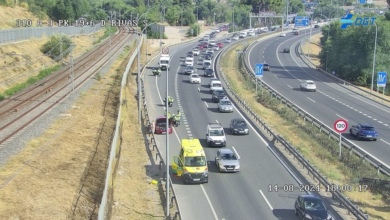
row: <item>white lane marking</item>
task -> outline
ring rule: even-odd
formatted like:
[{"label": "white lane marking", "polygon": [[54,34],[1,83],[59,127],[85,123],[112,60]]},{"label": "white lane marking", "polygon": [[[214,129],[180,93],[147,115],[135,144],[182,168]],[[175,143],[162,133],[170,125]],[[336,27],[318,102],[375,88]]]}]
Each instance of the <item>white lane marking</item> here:
[{"label": "white lane marking", "polygon": [[374,118],[373,120],[376,121],[378,120]]},{"label": "white lane marking", "polygon": [[266,197],[265,196],[262,191],[263,190],[259,190],[260,193],[268,205],[272,212],[273,208]]},{"label": "white lane marking", "polygon": [[368,115],[364,113],[363,115],[366,116]]},{"label": "white lane marking", "polygon": [[198,86],[198,92],[200,92],[200,88]]},{"label": "white lane marking", "polygon": [[382,139],[380,139],[380,140],[389,145],[390,145],[390,143],[386,141],[385,141]]},{"label": "white lane marking", "polygon": [[347,121],[349,121],[338,114],[335,115],[337,116]]},{"label": "white lane marking", "polygon": [[377,122],[383,124],[383,122],[381,121],[379,121]]},{"label": "white lane marking", "polygon": [[288,87],[292,89],[293,87],[289,85],[287,85]]},{"label": "white lane marking", "polygon": [[204,101],[205,105],[208,107],[209,107],[206,101]]},{"label": "white lane marking", "polygon": [[275,78],[279,78],[275,75],[274,76]]},{"label": "white lane marking", "polygon": [[364,113],[360,111],[359,111],[359,113]]},{"label": "white lane marking", "polygon": [[[201,188],[208,202],[215,219],[216,220],[218,220],[218,217],[214,208],[203,186],[204,185],[200,185]],[[180,144],[181,141],[179,140],[181,140],[178,135],[175,129],[173,127],[173,130],[177,139]],[[162,103],[162,99],[158,89],[158,85],[157,88],[157,90],[161,101]],[[188,134],[189,137],[192,137],[192,134]],[[179,74],[176,74],[176,79]],[[172,53],[174,54],[176,51],[176,50]],[[176,82],[175,88],[176,88],[177,84]],[[157,86],[157,82],[156,80],[156,84]],[[179,66],[178,70],[180,68]],[[166,160],[168,160],[167,157]],[[177,83],[177,80],[175,80],[176,81]],[[173,57],[173,55],[171,56]],[[157,81],[157,78],[156,79]]]},{"label": "white lane marking", "polygon": [[241,159],[235,148],[232,146],[233,151],[234,151],[237,156],[237,159]]},{"label": "white lane marking", "polygon": [[315,101],[314,100],[309,98],[310,97],[307,97],[309,100],[315,103]]},{"label": "white lane marking", "polygon": [[215,121],[218,123],[219,123],[217,120]]},{"label": "white lane marking", "polygon": [[384,124],[384,126],[390,126],[388,124]]},{"label": "white lane marking", "polygon": [[372,118],[372,116],[369,116],[367,115],[368,118]]}]

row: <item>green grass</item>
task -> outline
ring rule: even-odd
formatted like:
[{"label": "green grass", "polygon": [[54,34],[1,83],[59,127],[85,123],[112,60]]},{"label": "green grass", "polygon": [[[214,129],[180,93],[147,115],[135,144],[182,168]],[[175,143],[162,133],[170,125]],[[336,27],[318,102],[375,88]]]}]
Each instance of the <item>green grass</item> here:
[{"label": "green grass", "polygon": [[109,37],[109,35],[115,33],[117,31],[117,27],[111,26],[107,26],[109,27],[106,27],[103,35],[99,37],[96,41],[93,42],[93,45],[97,44],[101,42],[105,39]]},{"label": "green grass", "polygon": [[41,70],[37,76],[35,76],[28,78],[25,82],[18,84],[17,84],[6,90],[5,90],[3,94],[0,94],[0,101],[18,92],[35,83],[39,80],[45,77],[58,70],[62,67],[61,65],[57,65],[52,67],[51,67]]}]

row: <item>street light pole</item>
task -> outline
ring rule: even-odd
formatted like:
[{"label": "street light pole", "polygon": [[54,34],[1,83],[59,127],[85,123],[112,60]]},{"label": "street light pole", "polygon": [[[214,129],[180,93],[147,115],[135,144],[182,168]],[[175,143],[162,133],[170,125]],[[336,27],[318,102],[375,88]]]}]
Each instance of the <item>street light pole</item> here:
[{"label": "street light pole", "polygon": [[183,7],[182,5],[181,10],[180,20],[181,22],[181,27],[180,31],[181,35],[181,40],[183,40],[182,26],[182,17]]},{"label": "street light pole", "polygon": [[[288,19],[289,12],[288,8],[289,10],[289,0],[288,0],[287,5],[287,10],[286,21],[286,25],[289,21],[289,17]],[[289,26],[286,28],[289,29]]]},{"label": "street light pole", "polygon": [[169,86],[168,85],[169,80],[168,73],[169,69],[167,66],[166,71],[166,115],[166,178],[166,214],[167,220],[170,216],[169,205],[170,201],[169,192],[170,188],[169,187],[169,162],[167,161],[171,161],[169,159],[169,119],[168,114],[169,116],[169,111],[168,90]]},{"label": "street light pole", "polygon": [[197,22],[196,31],[197,35],[196,36],[200,35],[199,34],[198,32],[199,32],[198,28],[199,30],[199,24],[198,11],[198,7],[200,6],[196,6],[197,10]]},{"label": "street light pole", "polygon": [[233,34],[234,32],[234,26],[235,28],[234,19],[234,4],[233,7]]},{"label": "street light pole", "polygon": [[375,22],[374,23],[376,28],[375,41],[374,49],[373,62],[372,76],[371,85],[371,92],[373,92],[374,77],[375,65],[376,53],[377,37],[377,26]]}]

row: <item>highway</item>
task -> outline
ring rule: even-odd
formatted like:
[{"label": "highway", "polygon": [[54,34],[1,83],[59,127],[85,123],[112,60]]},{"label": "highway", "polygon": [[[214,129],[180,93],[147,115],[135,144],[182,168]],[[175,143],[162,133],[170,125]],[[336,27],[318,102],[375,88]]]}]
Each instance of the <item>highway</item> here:
[{"label": "highway", "polygon": [[[294,202],[298,195],[306,193],[296,188],[292,191],[283,191],[283,185],[292,184],[298,188],[298,182],[308,184],[292,167],[285,167],[268,147],[268,143],[252,127],[248,136],[232,136],[227,128],[231,119],[243,116],[235,108],[233,113],[218,113],[217,103],[213,103],[208,85],[209,78],[203,76],[203,71],[200,65],[194,65],[198,68],[197,72],[202,76],[202,84],[189,84],[188,75],[184,75],[184,66],[181,65],[186,53],[199,43],[195,42],[170,47],[171,67],[168,74],[169,80],[168,92],[175,100],[173,106],[168,111],[175,114],[179,108],[182,113],[182,122],[169,137],[169,154],[168,163],[172,164],[172,155],[179,155],[180,140],[184,138],[199,138],[205,150],[209,168],[209,182],[205,184],[192,184],[184,185],[180,179],[171,176],[183,220],[202,219],[283,219],[287,220],[299,218],[294,215]],[[215,165],[214,160],[218,148],[206,147],[205,138],[207,123],[220,122],[225,128],[228,148],[236,150],[240,157],[241,169],[240,173],[219,173]],[[162,116],[164,111],[162,99],[165,98],[167,73],[163,70],[160,77],[153,76],[151,68],[157,66],[157,58],[150,66],[145,75],[144,80],[146,92],[146,97],[149,114],[152,118]],[[158,145],[164,159],[166,154],[165,135],[155,135]],[[281,187],[278,192],[268,192],[269,184]],[[342,219],[335,212],[331,210],[336,219]],[[328,202],[324,201],[328,207]]]},{"label": "highway", "polygon": [[[286,37],[273,37],[263,41],[255,46],[251,51],[248,51],[249,60],[252,67],[257,63],[267,62],[271,68],[271,72],[265,72],[263,80],[269,85],[281,94],[333,129],[333,124],[337,119],[342,118],[348,121],[349,127],[358,123],[365,123],[373,125],[376,129],[378,133],[378,141],[357,141],[355,137],[351,137],[348,130],[342,135],[353,142],[386,164],[390,165],[390,136],[385,135],[390,131],[389,127],[390,121],[390,108],[372,101],[335,83],[334,81],[314,69],[309,68],[295,53],[296,44],[304,37],[304,31],[301,30],[298,36],[288,33]],[[300,90],[300,82],[304,80],[313,80],[316,82],[317,92],[305,92]],[[291,53],[282,53],[284,48],[290,48]],[[319,29],[313,29],[312,35],[318,33]]]}]

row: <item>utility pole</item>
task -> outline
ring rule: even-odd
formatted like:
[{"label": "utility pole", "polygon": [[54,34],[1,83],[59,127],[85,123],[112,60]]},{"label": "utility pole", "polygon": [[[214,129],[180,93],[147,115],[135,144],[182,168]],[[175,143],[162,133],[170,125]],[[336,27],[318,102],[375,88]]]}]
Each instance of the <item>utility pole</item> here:
[{"label": "utility pole", "polygon": [[59,32],[60,34],[60,61],[62,61],[63,57],[63,53],[62,55],[63,51],[63,47],[62,49],[63,44],[62,39],[63,41],[61,32]]},{"label": "utility pole", "polygon": [[[233,33],[234,33],[235,24],[234,24],[234,5],[233,5]],[[234,4],[234,3],[233,3]]]},{"label": "utility pole", "polygon": [[[140,59],[141,47],[140,34],[138,29],[138,25],[137,23],[136,31],[138,38],[138,47],[137,64],[137,76],[138,94],[138,121],[140,125],[141,123],[141,93],[140,76]],[[137,20],[138,22],[139,15],[137,12]]]},{"label": "utility pole", "polygon": [[167,161],[170,161],[169,158],[169,116],[168,118],[169,113],[168,88],[169,88],[168,84],[169,80],[169,74],[168,76],[169,70],[168,66],[166,69],[166,103],[165,101],[166,107],[166,178],[166,215],[167,219],[170,219],[170,213],[169,209],[170,205],[169,206],[170,200],[169,193],[170,189],[169,184],[169,162]]},{"label": "utility pole", "polygon": [[[288,0],[287,4],[287,8],[286,21],[286,25],[289,21],[289,16],[288,18],[289,14],[289,0]],[[286,28],[289,29],[289,26]]]},{"label": "utility pole", "polygon": [[70,60],[69,62],[70,66],[69,70],[70,70],[69,76],[68,76],[70,88],[69,97],[74,90],[74,79],[73,62],[73,50],[75,46],[75,44],[71,44],[70,47]]}]

